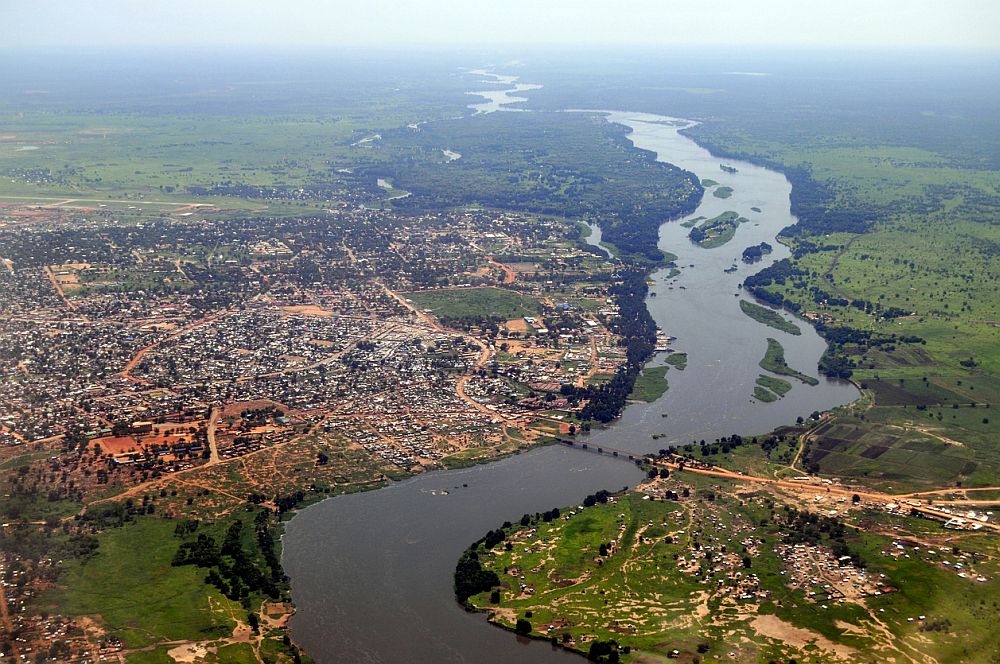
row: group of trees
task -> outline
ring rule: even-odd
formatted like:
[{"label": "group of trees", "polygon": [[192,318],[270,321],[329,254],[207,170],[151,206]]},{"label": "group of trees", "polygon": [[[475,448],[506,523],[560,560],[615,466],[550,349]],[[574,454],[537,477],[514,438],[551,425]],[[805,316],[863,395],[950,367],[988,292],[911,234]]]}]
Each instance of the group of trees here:
[{"label": "group of trees", "polygon": [[631,651],[628,646],[622,647],[614,640],[597,640],[592,642],[588,651],[587,656],[588,660],[597,664],[618,664],[620,661],[620,653],[627,654]]},{"label": "group of trees", "polygon": [[760,244],[748,247],[742,252],[742,261],[749,264],[762,260],[763,256],[771,253],[773,248],[768,242],[761,242]]},{"label": "group of trees", "polygon": [[844,556],[849,556],[852,564],[857,567],[864,568],[865,562],[857,551],[852,549],[847,540],[848,531],[844,523],[834,518],[823,516],[807,511],[800,511],[786,505],[784,519],[786,533],[783,539],[784,543],[789,544],[827,545],[831,548],[834,556],[839,559]]},{"label": "group of trees", "polygon": [[454,576],[454,587],[456,598],[462,605],[467,605],[469,598],[476,594],[490,590],[500,585],[500,580],[494,571],[483,569],[475,545],[464,551],[457,564]]},{"label": "group of trees", "polygon": [[619,308],[619,318],[611,327],[621,338],[620,343],[626,347],[626,361],[609,382],[592,390],[589,402],[580,413],[582,418],[608,422],[616,418],[621,412],[643,365],[653,354],[656,337],[656,325],[645,304],[645,298],[647,293],[646,274],[644,270],[634,268],[623,271],[621,282],[612,286],[610,291]]},{"label": "group of trees", "polygon": [[[286,586],[287,580],[282,572],[275,547],[275,541],[272,533],[271,512],[267,509],[258,511],[255,517],[253,534],[246,533],[243,521],[239,519],[233,521],[227,529],[221,547],[211,534],[200,532],[194,540],[188,540],[181,543],[171,562],[173,566],[195,565],[209,570],[205,580],[207,584],[213,585],[224,595],[234,601],[241,601],[248,607],[251,594],[261,594],[276,600],[280,598]],[[188,521],[179,523],[175,533],[185,537],[197,529],[197,522]]]}]

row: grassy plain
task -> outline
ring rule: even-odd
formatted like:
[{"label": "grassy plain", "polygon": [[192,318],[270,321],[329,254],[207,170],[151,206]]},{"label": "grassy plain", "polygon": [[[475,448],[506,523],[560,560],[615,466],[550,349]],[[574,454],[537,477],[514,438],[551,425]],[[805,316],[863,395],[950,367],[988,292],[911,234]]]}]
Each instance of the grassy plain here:
[{"label": "grassy plain", "polygon": [[533,297],[507,290],[495,288],[459,288],[442,290],[414,292],[405,294],[420,309],[431,312],[436,316],[444,320],[468,318],[497,319],[509,320],[510,319],[537,315],[540,309],[540,303]]},{"label": "grassy plain", "polygon": [[[802,276],[774,284],[768,289],[830,318],[830,324],[885,335],[919,338],[920,344],[844,345],[853,366],[853,379],[875,397],[873,406],[841,418],[858,442],[836,435],[817,441],[811,456],[818,472],[885,485],[927,486],[935,484],[996,485],[1000,459],[995,440],[1000,430],[1000,420],[984,412],[1000,400],[1000,255],[1000,231],[995,223],[995,201],[1000,194],[1000,171],[965,164],[959,156],[919,148],[808,143],[800,146],[743,134],[724,137],[730,148],[756,153],[790,165],[809,163],[812,178],[841,192],[842,206],[877,220],[864,234],[835,232],[821,236],[795,236],[788,240],[793,249],[811,243],[819,248],[797,253],[792,263]],[[863,300],[911,314],[888,319],[854,306],[815,301],[811,290],[818,289],[848,303]],[[722,131],[715,129],[711,141],[723,141]]]}]

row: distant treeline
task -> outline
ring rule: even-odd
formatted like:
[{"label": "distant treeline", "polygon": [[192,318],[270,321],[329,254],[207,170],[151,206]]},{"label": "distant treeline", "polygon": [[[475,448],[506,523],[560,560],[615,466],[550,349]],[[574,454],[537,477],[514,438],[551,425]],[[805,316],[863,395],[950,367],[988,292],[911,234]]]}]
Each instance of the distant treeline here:
[{"label": "distant treeline", "polygon": [[[696,175],[657,160],[654,153],[634,147],[627,139],[627,129],[592,115],[538,113],[518,115],[498,113],[468,118],[460,122],[442,122],[423,125],[419,132],[408,129],[384,132],[380,145],[367,156],[369,163],[355,167],[357,177],[391,179],[395,187],[411,192],[408,197],[392,200],[395,208],[412,212],[438,211],[442,208],[475,204],[490,207],[590,220],[600,225],[605,240],[633,259],[659,263],[665,258],[657,246],[659,225],[695,210],[704,191]],[[459,161],[443,162],[439,156],[442,144],[463,154]]]}]

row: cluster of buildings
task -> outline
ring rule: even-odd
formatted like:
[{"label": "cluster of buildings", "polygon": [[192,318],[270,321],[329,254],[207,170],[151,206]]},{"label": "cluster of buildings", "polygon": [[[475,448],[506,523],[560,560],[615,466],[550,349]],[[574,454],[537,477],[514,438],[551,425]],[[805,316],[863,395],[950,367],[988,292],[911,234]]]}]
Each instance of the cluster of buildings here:
[{"label": "cluster of buildings", "polygon": [[97,646],[89,639],[89,635],[71,620],[58,615],[40,615],[28,609],[38,593],[56,573],[59,562],[47,557],[34,561],[23,561],[8,553],[0,551],[0,588],[4,604],[0,609],[0,656],[5,661],[30,662],[40,661],[77,662],[94,662],[119,649],[121,645],[111,641]]},{"label": "cluster of buildings", "polygon": [[[69,227],[55,218],[27,227],[0,226],[0,446],[47,443],[56,451],[87,446],[93,453],[73,462],[86,481],[56,474],[54,482],[79,490],[110,483],[129,484],[278,446],[321,425],[377,459],[409,472],[441,464],[446,457],[473,448],[495,449],[506,441],[502,425],[528,426],[535,412],[562,419],[583,405],[563,393],[564,385],[583,387],[613,374],[626,359],[608,325],[618,315],[607,289],[614,279],[614,265],[575,247],[562,220],[487,211],[454,211],[406,216],[387,210],[345,204],[331,207],[326,216],[268,220],[202,217],[203,212],[165,218],[101,207]],[[506,288],[537,299],[542,309],[519,326],[452,330],[406,303],[400,293],[483,286]],[[295,421],[263,431],[240,431],[221,421],[210,445],[206,431],[211,409],[263,400],[283,404]],[[191,428],[184,435],[160,435],[168,427]],[[150,422],[150,433],[132,430],[135,422]]]},{"label": "cluster of buildings", "polygon": [[895,590],[888,583],[885,575],[881,573],[871,573],[854,565],[849,555],[836,556],[830,547],[800,543],[796,544],[778,544],[776,550],[784,564],[783,576],[787,576],[786,585],[802,590],[808,600],[816,603],[839,602],[845,600],[856,600],[872,595],[878,595]]}]

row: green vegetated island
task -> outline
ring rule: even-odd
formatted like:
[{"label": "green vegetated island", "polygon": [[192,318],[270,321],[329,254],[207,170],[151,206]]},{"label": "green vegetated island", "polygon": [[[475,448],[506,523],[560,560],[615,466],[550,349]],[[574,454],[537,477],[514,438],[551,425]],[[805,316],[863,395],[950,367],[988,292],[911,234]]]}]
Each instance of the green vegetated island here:
[{"label": "green vegetated island", "polygon": [[764,357],[759,364],[765,370],[778,375],[792,377],[808,385],[817,385],[819,381],[815,378],[802,373],[788,366],[784,357],[784,348],[778,341],[772,338],[767,338],[767,349]]},{"label": "green vegetated island", "polygon": [[687,353],[671,353],[664,360],[666,366],[648,366],[643,368],[636,380],[632,391],[629,396],[630,400],[640,401],[649,403],[657,400],[668,390],[669,384],[666,375],[669,369],[674,368],[683,372],[687,365]]},{"label": "green vegetated island", "polygon": [[755,320],[768,326],[793,335],[801,335],[801,329],[796,325],[774,310],[754,303],[747,300],[740,300],[740,304],[741,309],[746,315]]},{"label": "green vegetated island", "polygon": [[761,374],[756,380],[756,385],[754,389],[754,397],[763,402],[773,402],[785,394],[792,389],[792,385],[788,382],[782,379],[772,376]]},{"label": "green vegetated island", "polygon": [[734,191],[733,187],[724,186],[720,186],[712,190],[713,197],[714,196],[717,198],[725,199],[731,197]]},{"label": "green vegetated island", "polygon": [[719,247],[730,241],[734,236],[739,224],[744,223],[749,220],[732,211],[727,211],[715,217],[703,221],[697,225],[692,225],[689,236],[692,242],[703,248],[709,249]]},{"label": "green vegetated island", "polygon": [[647,367],[643,369],[636,380],[629,398],[632,400],[640,401],[649,403],[655,401],[666,392],[669,386],[666,376],[670,366],[656,366],[654,367]]},{"label": "green vegetated island", "polygon": [[676,352],[668,355],[665,361],[670,366],[682,371],[686,368],[688,360],[688,354],[684,352]]}]

